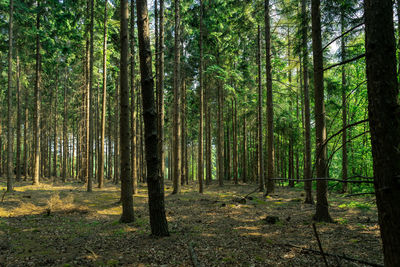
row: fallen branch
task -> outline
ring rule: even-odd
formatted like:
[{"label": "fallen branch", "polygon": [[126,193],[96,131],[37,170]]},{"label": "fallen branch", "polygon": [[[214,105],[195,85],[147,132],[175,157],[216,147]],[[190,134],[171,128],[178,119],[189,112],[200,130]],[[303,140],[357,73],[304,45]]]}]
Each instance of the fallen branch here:
[{"label": "fallen branch", "polygon": [[[344,180],[329,178],[314,178],[310,179],[304,179],[294,180],[298,182],[313,181],[323,180],[324,181],[332,181],[346,183],[370,183],[370,184],[374,183],[374,181],[368,180]],[[289,179],[285,178],[272,178],[272,180],[283,180],[285,181]]]},{"label": "fallen branch", "polygon": [[194,267],[202,267],[201,263],[198,260],[194,250],[193,243],[194,242],[190,242],[189,246],[188,248],[191,259]]},{"label": "fallen branch", "polygon": [[[355,262],[366,265],[376,267],[384,267],[383,265],[369,262],[364,260],[357,259],[349,257],[343,254],[344,255],[341,255],[330,253],[325,252],[326,257],[327,256],[336,257],[350,261]],[[274,243],[274,245],[278,245],[290,247],[300,249],[303,251],[308,252],[319,254],[321,253],[320,251],[302,247],[290,244],[280,244]]]},{"label": "fallen branch", "polygon": [[7,191],[5,190],[4,189],[4,193],[3,193],[1,202],[3,203],[5,195],[6,195]]},{"label": "fallen branch", "polygon": [[317,240],[320,252],[321,253],[326,266],[327,267],[329,267],[325,254],[323,250],[321,242],[319,238],[315,223],[312,224],[312,225],[316,239]]},{"label": "fallen branch", "polygon": [[375,193],[373,192],[364,192],[366,193],[362,193],[350,194],[344,196],[346,197],[358,196],[365,195],[375,195]]},{"label": "fallen branch", "polygon": [[244,197],[245,199],[252,194],[259,190],[259,188],[256,188],[256,189],[249,193]]}]

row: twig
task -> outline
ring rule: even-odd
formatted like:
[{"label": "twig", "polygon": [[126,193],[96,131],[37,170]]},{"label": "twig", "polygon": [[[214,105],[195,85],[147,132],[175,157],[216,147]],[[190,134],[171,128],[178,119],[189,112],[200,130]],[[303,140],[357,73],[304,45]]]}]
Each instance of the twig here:
[{"label": "twig", "polygon": [[[355,262],[361,263],[362,264],[371,266],[376,267],[383,267],[383,265],[369,262],[367,261],[362,260],[349,257],[345,255],[341,255],[329,253],[324,252],[326,256],[336,257],[350,261]],[[290,244],[282,244],[274,243],[274,245],[278,245],[291,247],[300,249],[304,251],[320,254],[322,252],[315,250],[298,246]]]},{"label": "twig", "polygon": [[189,246],[188,248],[191,259],[194,267],[202,267],[201,263],[198,260],[193,247],[193,242],[190,242]]},{"label": "twig", "polygon": [[89,247],[85,246],[85,249],[92,254],[94,258],[98,258],[98,255],[91,249]]},{"label": "twig", "polygon": [[312,224],[312,225],[314,232],[316,238],[318,243],[319,248],[324,260],[326,266],[329,267],[326,257],[323,251],[322,245],[319,238],[315,223]]}]

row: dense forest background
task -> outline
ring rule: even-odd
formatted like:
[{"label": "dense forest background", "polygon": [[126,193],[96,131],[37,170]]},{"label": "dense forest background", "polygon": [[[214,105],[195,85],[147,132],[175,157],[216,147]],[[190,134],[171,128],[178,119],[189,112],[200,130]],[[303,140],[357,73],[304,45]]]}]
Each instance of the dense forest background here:
[{"label": "dense forest background", "polygon": [[[375,195],[373,161],[369,120],[367,80],[365,23],[364,1],[348,0],[318,1],[296,0],[237,1],[233,0],[165,0],[146,1],[80,0],[38,1],[0,0],[0,176],[7,179],[7,191],[11,192],[23,181],[32,181],[34,185],[55,182],[77,182],[85,184],[88,192],[111,184],[121,184],[122,222],[134,221],[132,195],[138,194],[141,183],[148,182],[151,228],[154,235],[169,235],[164,206],[164,182],[172,181],[172,194],[181,194],[182,187],[195,183],[200,193],[206,192],[210,184],[255,184],[264,197],[273,194],[277,185],[304,189],[304,201],[309,204],[316,202],[315,221],[333,222],[328,210],[327,192],[351,195]],[[392,14],[399,15],[400,3],[390,7]],[[398,39],[398,31],[388,26],[389,32]]]}]

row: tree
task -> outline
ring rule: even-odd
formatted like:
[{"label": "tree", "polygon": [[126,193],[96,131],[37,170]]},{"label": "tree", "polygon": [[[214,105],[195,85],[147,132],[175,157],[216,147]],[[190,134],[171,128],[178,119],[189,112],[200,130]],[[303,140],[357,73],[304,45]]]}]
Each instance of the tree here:
[{"label": "tree", "polygon": [[135,5],[134,1],[131,1],[130,39],[131,48],[130,55],[131,63],[130,61],[131,74],[130,72],[131,100],[131,159],[131,173],[133,185],[133,194],[138,194],[138,187],[137,164],[137,158],[136,154],[137,150],[137,141],[136,130],[137,116],[135,99],[136,97],[135,93],[136,85],[135,80],[136,76],[135,69],[136,62],[135,61],[136,54],[135,53],[135,42],[136,44],[135,35],[135,10],[134,5]]},{"label": "tree", "polygon": [[13,141],[12,114],[13,110],[12,109],[12,61],[13,39],[13,0],[10,0],[10,8],[9,31],[9,40],[8,63],[8,101],[7,124],[7,191],[9,192],[13,191],[13,176],[12,178],[13,172],[13,154],[12,145]]},{"label": "tree", "polygon": [[257,54],[258,76],[258,166],[259,186],[259,190],[260,192],[264,192],[264,171],[263,148],[263,134],[262,125],[263,121],[262,116],[262,97],[263,95],[262,90],[261,63],[262,65],[261,58],[261,30],[260,25],[258,25],[257,44]]},{"label": "tree", "polygon": [[[301,5],[301,19],[302,23],[301,27],[302,49],[302,60],[303,82],[304,106],[304,123],[305,135],[304,133],[305,141],[304,169],[304,180],[310,180],[312,175],[311,174],[311,138],[310,105],[309,91],[308,72],[308,64],[307,27],[307,21],[306,0],[302,0]],[[306,194],[305,203],[309,204],[313,204],[312,189],[312,181],[307,181],[304,183],[304,187]]]},{"label": "tree", "polygon": [[200,116],[199,125],[199,133],[198,156],[198,173],[199,189],[199,193],[203,193],[203,180],[204,176],[203,155],[203,132],[204,128],[203,124],[204,106],[203,82],[203,29],[202,31],[203,25],[203,2],[204,1],[200,0],[200,11],[199,40],[200,59],[199,68],[199,106],[200,110],[199,112]]},{"label": "tree", "polygon": [[104,182],[104,153],[105,131],[106,109],[107,85],[107,20],[108,16],[107,12],[108,0],[105,0],[104,13],[104,20],[103,43],[103,81],[102,104],[101,127],[101,131],[100,150],[98,156],[99,160],[98,165],[98,187],[102,189]]},{"label": "tree", "polygon": [[128,73],[128,54],[129,50],[128,29],[128,25],[129,9],[127,0],[122,0],[120,4],[120,18],[121,22],[120,35],[121,48],[120,65],[120,119],[119,123],[120,131],[120,142],[121,150],[120,169],[121,174],[120,178],[121,182],[121,198],[123,210],[120,221],[125,223],[134,222],[133,201],[133,189],[132,178],[130,170],[130,133],[129,124],[125,122],[129,121],[129,96]]},{"label": "tree", "polygon": [[93,138],[94,130],[94,124],[92,108],[93,92],[93,78],[94,56],[94,0],[90,0],[90,26],[89,30],[90,34],[89,45],[89,62],[88,85],[88,89],[87,112],[89,113],[87,116],[88,121],[87,138],[88,138],[87,143],[88,144],[87,151],[88,158],[87,187],[87,192],[92,192],[93,182],[93,155],[94,157],[93,148],[93,144],[94,136]]},{"label": "tree", "polygon": [[393,16],[393,1],[389,0],[378,1],[364,0],[365,20],[366,64],[368,84],[368,112],[371,134],[375,193],[377,202],[379,223],[380,224],[385,266],[400,266],[400,260],[400,212],[400,188],[399,184],[400,164],[400,106],[398,102],[399,93],[396,69],[396,47],[394,35]]},{"label": "tree", "polygon": [[181,190],[181,141],[180,143],[181,135],[181,131],[180,104],[181,87],[180,68],[180,17],[180,0],[174,0],[175,6],[175,35],[174,58],[174,128],[174,151],[173,149],[174,156],[173,165],[174,163],[173,186],[173,194],[178,194]]},{"label": "tree", "polygon": [[143,114],[145,129],[145,140],[147,171],[147,176],[149,203],[150,223],[152,235],[157,236],[169,236],[167,221],[165,213],[164,198],[164,191],[163,184],[159,175],[159,163],[157,125],[157,121],[154,103],[154,82],[151,63],[151,54],[149,32],[149,22],[147,6],[147,0],[137,0],[136,4],[137,8],[137,18],[139,45],[140,64],[142,92]]},{"label": "tree", "polygon": [[[312,0],[312,5],[311,9],[312,13],[312,42],[313,52],[314,74],[315,113],[316,135],[316,172],[317,178],[327,178],[326,159],[326,144],[325,146],[326,136],[325,115],[323,73],[323,59],[321,35],[320,0]],[[317,199],[316,212],[314,216],[314,220],[319,221],[332,222],[328,209],[327,192],[327,180],[318,179],[317,182]]]},{"label": "tree", "polygon": [[269,194],[274,192],[274,183],[272,179],[274,178],[274,167],[275,163],[274,146],[274,132],[273,121],[274,117],[273,110],[273,102],[272,85],[271,62],[271,40],[270,19],[269,4],[269,0],[265,0],[265,29],[266,51],[266,72],[267,94],[267,142],[268,146],[267,151],[268,158],[267,169],[267,189],[265,195]]},{"label": "tree", "polygon": [[40,133],[41,133],[40,129],[41,109],[40,89],[41,69],[41,59],[40,52],[41,48],[39,30],[40,32],[40,15],[41,11],[40,6],[40,1],[36,1],[37,5],[36,24],[36,31],[37,29],[36,38],[36,58],[35,81],[35,85],[34,89],[35,99],[35,103],[34,126],[34,159],[33,182],[34,185],[39,185],[39,178],[40,156]]}]

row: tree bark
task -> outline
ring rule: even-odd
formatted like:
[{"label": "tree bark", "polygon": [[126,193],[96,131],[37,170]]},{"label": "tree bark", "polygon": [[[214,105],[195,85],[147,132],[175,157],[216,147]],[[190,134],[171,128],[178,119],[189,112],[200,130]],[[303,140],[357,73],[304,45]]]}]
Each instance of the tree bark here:
[{"label": "tree bark", "polygon": [[180,193],[181,189],[181,145],[180,138],[181,140],[180,132],[181,125],[180,110],[180,96],[181,92],[180,83],[180,23],[180,0],[174,0],[175,8],[175,31],[174,63],[174,128],[174,165],[173,190],[172,194],[176,194]]},{"label": "tree bark", "polygon": [[39,31],[40,29],[40,1],[35,1],[37,2],[38,12],[36,15],[36,28],[38,32],[36,35],[36,59],[35,82],[35,103],[34,126],[34,141],[35,145],[34,154],[34,160],[33,181],[33,185],[39,185],[40,163],[40,138],[41,130],[40,132],[41,109],[40,82],[41,78],[41,59],[40,50],[41,48]]},{"label": "tree bark", "polygon": [[98,164],[98,188],[102,188],[104,185],[104,153],[105,131],[106,110],[107,92],[107,26],[108,16],[107,12],[108,0],[105,0],[104,13],[104,20],[103,43],[103,81],[102,104],[101,127],[101,132],[100,149],[98,155],[99,159]]},{"label": "tree bark", "polygon": [[67,120],[68,122],[67,115],[67,85],[68,87],[67,80],[69,78],[66,78],[66,81],[64,85],[64,95],[63,104],[64,108],[63,115],[63,158],[62,177],[62,182],[64,183],[66,182],[67,170],[67,155],[68,145],[67,126]]},{"label": "tree bark", "polygon": [[[347,109],[346,90],[347,86],[345,65],[342,65],[342,128],[344,129],[342,135],[342,179],[347,180],[348,172],[348,168],[347,147],[347,132],[346,128],[347,124]],[[346,55],[345,42],[345,38],[342,34],[341,41],[341,59],[342,63],[345,59]],[[341,10],[341,30],[343,34],[345,27],[345,16],[343,8]],[[343,183],[342,188],[343,193],[347,192],[347,183]]]},{"label": "tree bark", "polygon": [[10,8],[9,31],[9,40],[8,63],[8,101],[7,124],[7,192],[13,191],[13,158],[12,141],[13,137],[12,132],[13,134],[12,121],[12,111],[13,113],[12,104],[12,61],[13,39],[13,0],[10,0]]},{"label": "tree bark", "polygon": [[137,158],[136,154],[137,146],[136,123],[137,118],[135,98],[136,98],[136,90],[135,85],[136,87],[135,78],[136,78],[135,67],[136,64],[135,59],[136,56],[135,49],[135,2],[131,0],[130,35],[130,61],[131,59],[130,65],[131,71],[130,75],[131,97],[131,141],[131,173],[133,188],[133,193],[134,195],[138,193],[138,187],[137,164]]},{"label": "tree bark", "polygon": [[16,181],[20,181],[21,179],[21,98],[20,77],[20,62],[18,53],[18,49],[17,52],[17,56],[16,54],[17,60],[17,68],[16,72],[17,78],[17,145],[16,150],[17,148],[16,157]]},{"label": "tree bark", "polygon": [[137,17],[139,44],[141,79],[143,110],[143,114],[145,126],[145,134],[147,169],[147,177],[149,201],[150,221],[152,235],[157,236],[167,236],[169,235],[167,222],[165,212],[163,183],[159,174],[159,162],[157,126],[156,110],[154,106],[154,83],[151,64],[151,54],[149,34],[149,21],[147,7],[147,0],[137,0]]},{"label": "tree bark", "polygon": [[120,131],[120,143],[121,149],[120,168],[121,174],[120,178],[121,182],[121,191],[122,213],[120,220],[120,222],[129,223],[134,221],[133,198],[133,187],[130,166],[130,141],[131,143],[130,134],[130,128],[128,123],[130,110],[129,107],[129,94],[128,57],[129,53],[128,26],[129,9],[128,0],[121,0],[120,7],[120,40],[121,44],[120,65],[120,119],[119,123]]},{"label": "tree bark", "polygon": [[[327,178],[326,163],[326,146],[324,145],[326,138],[325,113],[324,96],[323,71],[323,55],[322,51],[321,28],[320,0],[312,0],[312,40],[313,52],[314,74],[315,111],[316,137],[316,175],[320,178]],[[316,212],[314,216],[315,221],[333,222],[328,210],[327,189],[327,181],[323,180],[317,180],[317,199]]]},{"label": "tree bark", "polygon": [[262,98],[263,94],[262,89],[262,85],[261,64],[262,64],[261,59],[261,28],[259,24],[258,26],[258,34],[257,41],[258,47],[257,54],[258,76],[258,166],[259,186],[259,190],[260,192],[264,192],[264,171],[263,148],[263,129],[262,125],[263,121],[262,114]]},{"label": "tree bark", "polygon": [[376,196],[379,222],[383,244],[384,260],[385,266],[400,266],[400,211],[400,150],[400,107],[398,101],[399,92],[396,71],[396,47],[394,33],[392,1],[388,0],[376,1],[364,0],[365,16],[366,59],[368,99],[369,103],[368,110],[371,134],[375,192]]},{"label": "tree bark", "polygon": [[200,18],[199,33],[199,48],[200,52],[199,75],[199,113],[200,117],[199,124],[199,133],[198,156],[198,173],[199,189],[199,193],[203,193],[204,190],[203,185],[204,174],[203,157],[203,133],[204,127],[203,123],[204,109],[204,105],[203,82],[203,2],[204,1],[200,0],[200,10],[199,14]]},{"label": "tree bark", "polygon": [[[310,103],[309,92],[308,69],[308,49],[307,30],[308,28],[307,21],[306,0],[302,0],[301,4],[302,16],[301,14],[302,24],[301,34],[302,36],[302,61],[304,100],[304,112],[305,144],[304,167],[304,179],[311,179],[311,140]],[[312,189],[312,181],[308,181],[304,183],[305,195],[305,203],[309,204],[313,204]]]},{"label": "tree bark", "polygon": [[265,29],[266,51],[266,72],[267,94],[267,139],[268,147],[267,152],[268,156],[267,171],[267,189],[264,195],[267,195],[274,192],[274,182],[272,179],[274,176],[275,155],[274,154],[274,143],[273,110],[273,103],[272,84],[271,61],[271,46],[270,19],[269,4],[269,0],[265,0]]}]

